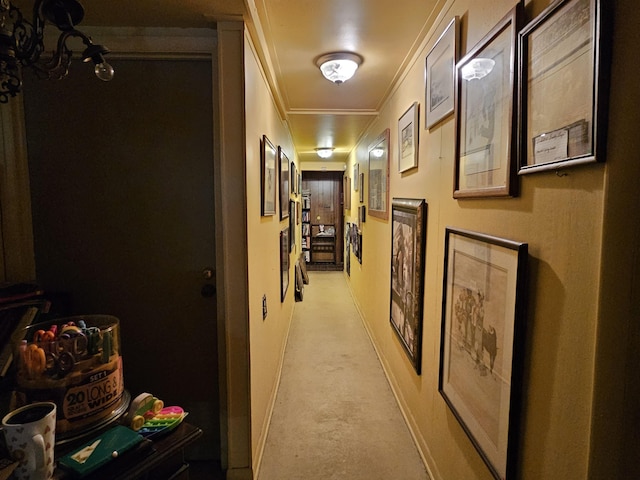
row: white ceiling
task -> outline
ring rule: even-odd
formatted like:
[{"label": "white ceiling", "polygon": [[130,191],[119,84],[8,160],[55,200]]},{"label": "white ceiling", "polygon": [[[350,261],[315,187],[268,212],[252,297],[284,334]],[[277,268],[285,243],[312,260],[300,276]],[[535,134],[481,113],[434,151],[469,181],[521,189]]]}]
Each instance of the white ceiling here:
[{"label": "white ceiling", "polygon": [[[278,107],[288,122],[300,161],[316,160],[315,147],[335,147],[334,160],[345,160],[386,99],[404,68],[417,50],[446,0],[161,0],[114,0],[92,1],[84,0],[85,14],[83,25],[105,26],[176,27],[211,27],[215,21],[244,18],[253,37],[258,43],[258,51],[275,91]],[[314,60],[322,54],[336,51],[352,51],[361,55],[365,60],[354,77],[340,86],[323,79]],[[31,10],[32,0],[14,0],[25,13]]]}]

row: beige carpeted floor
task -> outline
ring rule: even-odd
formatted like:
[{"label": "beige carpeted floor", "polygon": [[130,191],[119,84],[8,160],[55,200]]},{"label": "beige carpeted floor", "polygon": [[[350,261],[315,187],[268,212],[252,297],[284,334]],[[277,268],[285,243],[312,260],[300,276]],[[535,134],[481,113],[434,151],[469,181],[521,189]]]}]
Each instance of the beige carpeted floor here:
[{"label": "beige carpeted floor", "polygon": [[309,272],[310,282],[305,288],[303,301],[296,303],[283,366],[282,376],[258,477],[259,480],[324,480],[328,479],[369,480],[383,479],[420,480],[428,478],[423,463],[400,411],[349,292],[342,272]]}]

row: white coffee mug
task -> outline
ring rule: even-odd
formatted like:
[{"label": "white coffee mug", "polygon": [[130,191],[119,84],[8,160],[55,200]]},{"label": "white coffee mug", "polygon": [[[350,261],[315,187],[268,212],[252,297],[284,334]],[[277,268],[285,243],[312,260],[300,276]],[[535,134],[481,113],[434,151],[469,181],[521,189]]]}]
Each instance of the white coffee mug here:
[{"label": "white coffee mug", "polygon": [[54,469],[55,428],[56,424],[56,404],[49,402],[38,402],[21,407],[7,414],[2,420],[2,428],[11,457],[20,463],[13,473],[14,478],[20,480],[49,480],[53,477]]}]

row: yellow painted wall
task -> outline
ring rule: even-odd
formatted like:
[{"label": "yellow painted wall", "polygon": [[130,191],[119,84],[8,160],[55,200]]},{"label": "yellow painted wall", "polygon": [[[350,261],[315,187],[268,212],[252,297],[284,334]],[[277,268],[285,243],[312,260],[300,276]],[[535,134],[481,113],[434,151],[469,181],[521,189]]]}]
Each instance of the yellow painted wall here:
[{"label": "yellow painted wall", "polygon": [[[522,176],[517,199],[452,199],[456,131],[453,116],[430,131],[424,130],[424,58],[454,14],[462,18],[461,57],[472,48],[516,3],[512,0],[477,1],[454,0],[439,19],[399,87],[392,93],[372,128],[350,157],[347,172],[358,162],[368,189],[368,144],[386,128],[391,128],[391,197],[425,198],[428,205],[422,357],[422,375],[416,375],[389,323],[389,301],[391,236],[390,222],[371,217],[362,225],[363,265],[352,259],[349,283],[375,345],[434,479],[490,479],[491,474],[438,392],[438,382],[445,227],[452,226],[529,243],[529,297],[523,379],[524,386],[519,448],[521,479],[547,479],[624,478],[617,475],[602,477],[607,468],[594,469],[601,452],[593,451],[593,442],[604,448],[616,435],[615,426],[607,425],[607,388],[620,388],[632,375],[623,367],[636,340],[627,340],[624,332],[638,332],[628,317],[614,321],[609,316],[621,308],[627,315],[637,310],[638,287],[632,285],[622,297],[625,304],[613,306],[602,293],[616,288],[612,283],[624,254],[614,254],[616,231],[624,230],[623,215],[606,217],[608,230],[602,229],[606,213],[611,215],[610,201],[634,200],[638,206],[638,167],[625,167],[624,163],[637,162],[637,147],[630,157],[626,138],[609,148],[608,164],[570,168],[563,177],[551,172]],[[415,100],[421,104],[418,168],[403,174],[397,172],[397,120]],[[609,361],[595,368],[597,338],[604,333],[609,338],[597,360],[606,360],[606,352],[616,352],[616,363]],[[527,2],[526,15],[529,20],[549,3],[545,0]],[[638,238],[637,217],[634,229],[624,239],[637,266],[634,239]],[[357,202],[353,202],[345,221],[357,221]],[[631,55],[633,28],[626,29],[627,57]],[[618,399],[625,397],[627,413],[632,412],[633,397],[619,392]],[[615,68],[613,92],[623,75],[621,64]],[[625,93],[613,95],[618,107],[625,107]],[[635,187],[627,185],[619,192],[621,180],[635,179]],[[629,283],[634,277],[634,269],[626,269],[624,279]],[[628,6],[627,15],[636,15],[629,0],[618,1]],[[616,58],[623,63],[624,51],[617,51]],[[616,426],[625,426],[618,413]],[[629,118],[637,118],[637,113],[629,112]],[[622,119],[611,124],[628,124]],[[612,115],[620,111],[612,105]]]},{"label": "yellow painted wall", "polygon": [[[261,197],[260,140],[265,134],[275,146],[281,146],[291,161],[297,161],[288,130],[279,115],[250,41],[245,34],[246,151],[247,211],[249,309],[251,392],[251,407],[252,455],[254,467],[259,460],[264,443],[269,413],[275,396],[278,376],[294,303],[294,272],[293,263],[300,252],[300,240],[297,238],[296,246],[290,257],[290,282],[284,303],[281,303],[280,282],[279,234],[282,229],[289,226],[289,219],[279,220],[279,201],[276,216],[261,217]],[[267,298],[268,315],[264,321],[262,314],[262,299],[264,294]]]}]

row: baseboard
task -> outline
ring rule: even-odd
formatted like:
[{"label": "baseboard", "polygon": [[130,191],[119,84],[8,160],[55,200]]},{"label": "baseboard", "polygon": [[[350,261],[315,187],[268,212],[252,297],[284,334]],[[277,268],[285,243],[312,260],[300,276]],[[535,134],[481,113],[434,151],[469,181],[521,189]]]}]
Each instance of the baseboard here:
[{"label": "baseboard", "polygon": [[[259,472],[265,448],[271,421],[274,410],[282,374],[285,353],[294,312],[295,310],[295,303],[291,313],[280,355],[280,359],[272,392],[267,413],[265,418],[258,443],[256,455],[252,461],[254,477],[250,477],[250,480],[259,478]],[[232,479],[227,473],[227,480],[236,480]],[[238,480],[243,480],[239,478]]]}]

